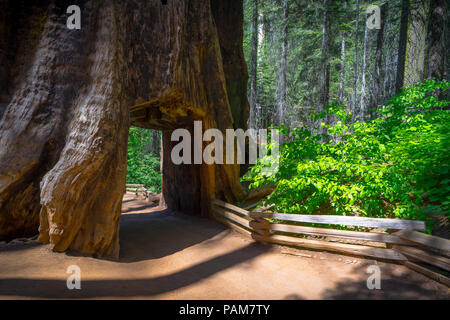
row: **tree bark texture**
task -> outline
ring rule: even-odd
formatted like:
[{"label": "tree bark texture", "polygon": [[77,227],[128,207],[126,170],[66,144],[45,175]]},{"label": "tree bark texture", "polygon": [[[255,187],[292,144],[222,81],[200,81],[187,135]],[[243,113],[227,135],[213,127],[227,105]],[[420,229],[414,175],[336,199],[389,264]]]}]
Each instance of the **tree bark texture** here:
[{"label": "tree bark texture", "polygon": [[413,86],[424,80],[424,68],[426,48],[427,24],[429,8],[429,2],[422,2],[417,4],[412,8],[410,10],[410,20],[408,26],[408,33],[404,79],[404,86]]},{"label": "tree bark texture", "polygon": [[400,25],[400,30],[398,50],[397,63],[397,68],[395,86],[395,94],[400,93],[404,84],[405,71],[406,59],[406,54],[408,35],[408,25],[410,9],[410,0],[402,0],[401,18]]},{"label": "tree bark texture", "polygon": [[[196,165],[176,166],[168,159],[171,131],[179,127],[191,128],[193,120],[202,120],[204,129],[215,127],[222,129],[245,126],[248,116],[246,89],[247,74],[242,51],[242,2],[229,0],[117,1],[110,0],[52,1],[2,0],[0,6],[3,18],[0,23],[0,62],[7,67],[0,72],[0,239],[7,239],[36,233],[39,225],[40,241],[51,244],[55,251],[73,250],[86,254],[116,258],[119,254],[119,222],[126,175],[126,148],[131,115],[131,124],[152,129],[163,130],[163,195],[166,206],[194,214],[209,215],[209,199],[217,196],[232,202],[246,195],[239,182],[239,165]],[[81,30],[71,30],[66,27],[67,7],[73,3],[81,7]]]},{"label": "tree bark texture", "polygon": [[444,80],[445,68],[445,61],[448,57],[447,50],[444,49],[445,45],[445,38],[444,38],[448,5],[446,0],[431,0],[430,10],[430,14],[428,19],[427,54],[425,70],[425,78],[433,78],[440,81]]},{"label": "tree bark texture", "polygon": [[257,79],[258,57],[259,31],[259,26],[258,19],[259,21],[258,4],[258,0],[253,0],[252,32],[252,40],[250,69],[250,111],[249,124],[250,128],[255,128],[255,118],[257,102]]},{"label": "tree bark texture", "polygon": [[353,85],[352,106],[351,110],[352,114],[352,118],[354,121],[356,114],[357,102],[358,96],[357,92],[358,76],[358,52],[359,30],[359,15],[360,11],[359,4],[359,0],[356,0],[356,5],[355,38],[355,45],[354,52],[353,71],[354,72],[353,79]]},{"label": "tree bark texture", "polygon": [[385,96],[385,92],[382,93],[382,79],[384,74],[383,71],[383,49],[384,37],[386,21],[386,14],[388,10],[389,3],[385,3],[381,8],[381,22],[380,29],[377,31],[376,46],[374,76],[373,87],[373,91],[371,95],[370,109],[369,112],[372,119],[379,105],[380,97]]},{"label": "tree bark texture", "polygon": [[287,77],[287,54],[288,48],[287,35],[288,5],[288,0],[283,0],[283,22],[281,35],[282,39],[282,43],[280,73],[279,95],[278,110],[278,114],[279,118],[278,121],[279,125],[285,122],[285,117],[287,93],[287,85],[286,81]]}]

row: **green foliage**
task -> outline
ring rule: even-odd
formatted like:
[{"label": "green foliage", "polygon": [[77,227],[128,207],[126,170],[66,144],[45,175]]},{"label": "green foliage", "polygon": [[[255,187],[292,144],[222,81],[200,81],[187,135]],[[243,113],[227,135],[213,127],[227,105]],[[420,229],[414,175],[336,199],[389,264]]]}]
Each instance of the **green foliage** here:
[{"label": "green foliage", "polygon": [[161,192],[161,184],[160,161],[159,157],[156,156],[150,152],[152,140],[152,137],[149,130],[139,128],[135,127],[131,127],[129,133],[127,168],[127,184],[144,184],[147,189],[157,193]]},{"label": "green foliage", "polygon": [[250,187],[254,188],[262,185],[275,183],[277,187],[274,193],[267,199],[266,204],[275,204],[274,211],[291,213],[357,215],[371,217],[396,217],[406,219],[426,220],[430,213],[450,215],[450,174],[448,166],[449,162],[450,136],[448,126],[450,119],[449,101],[438,100],[432,93],[439,89],[445,92],[450,88],[450,83],[429,80],[415,87],[405,88],[402,93],[393,97],[382,109],[378,110],[380,117],[371,121],[350,123],[351,117],[346,107],[335,104],[328,107],[326,113],[315,115],[315,119],[323,119],[327,114],[337,120],[334,125],[324,125],[327,129],[327,134],[317,135],[303,128],[288,130],[283,126],[279,128],[281,132],[290,136],[287,143],[280,147],[280,167],[277,173],[269,177],[263,176],[260,169],[265,165],[260,163],[251,168],[244,179],[251,182]]}]

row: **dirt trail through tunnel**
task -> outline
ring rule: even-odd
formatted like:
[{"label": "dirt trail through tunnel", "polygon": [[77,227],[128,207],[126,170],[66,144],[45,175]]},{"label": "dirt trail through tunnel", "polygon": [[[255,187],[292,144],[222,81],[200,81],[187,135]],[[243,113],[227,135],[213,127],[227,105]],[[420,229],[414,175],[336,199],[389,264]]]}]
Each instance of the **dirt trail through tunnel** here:
[{"label": "dirt trail through tunnel", "polygon": [[[147,202],[135,199],[133,195],[125,195],[120,234],[121,256],[119,261],[109,261],[52,252],[48,246],[33,241],[19,242],[0,246],[0,298],[123,298],[178,299],[375,299],[449,299],[449,289],[400,265],[356,258],[335,254],[264,246],[231,231],[211,220],[171,212],[150,206]],[[381,290],[369,290],[366,286],[367,266],[375,263],[380,266],[382,274]],[[66,286],[66,268],[71,265],[78,265],[81,269],[81,290],[68,290]]]}]

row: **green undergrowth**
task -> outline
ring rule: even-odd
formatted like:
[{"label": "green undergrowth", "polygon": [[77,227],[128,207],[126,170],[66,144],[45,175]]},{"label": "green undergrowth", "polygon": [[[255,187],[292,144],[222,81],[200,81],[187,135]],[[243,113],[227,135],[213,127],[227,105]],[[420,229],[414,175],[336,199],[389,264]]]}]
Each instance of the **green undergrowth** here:
[{"label": "green undergrowth", "polygon": [[450,137],[449,128],[450,118],[449,101],[436,98],[436,92],[448,92],[450,83],[429,80],[414,87],[405,88],[403,92],[391,98],[384,106],[377,110],[376,118],[365,122],[358,121],[351,124],[351,115],[346,105],[331,104],[325,112],[314,115],[315,120],[326,119],[334,119],[334,125],[323,125],[326,129],[326,134],[314,134],[304,128],[295,128],[291,130],[283,126],[277,128],[289,138],[280,148],[280,163],[278,172],[270,176],[264,175],[261,170],[266,164],[261,161],[250,169],[242,180],[250,182],[250,188],[256,188],[268,184],[276,184],[277,188],[265,201],[265,205],[274,204],[273,211],[289,213],[353,215],[367,217],[412,219],[427,221],[428,232],[432,229],[431,215],[449,215],[450,203],[450,186],[449,157]]}]

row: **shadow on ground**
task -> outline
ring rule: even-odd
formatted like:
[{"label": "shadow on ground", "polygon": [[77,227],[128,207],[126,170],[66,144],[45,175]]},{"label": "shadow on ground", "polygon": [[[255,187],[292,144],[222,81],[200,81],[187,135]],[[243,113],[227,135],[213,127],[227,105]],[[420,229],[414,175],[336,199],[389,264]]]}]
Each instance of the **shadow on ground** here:
[{"label": "shadow on ground", "polygon": [[28,279],[16,278],[0,279],[0,295],[5,296],[15,296],[15,295],[39,298],[81,298],[124,297],[144,296],[149,297],[182,288],[200,281],[226,269],[238,264],[252,259],[259,255],[264,253],[269,249],[262,244],[252,243],[244,247],[229,253],[219,256],[172,274],[160,277],[128,280],[83,280],[81,290],[68,290],[64,281],[55,279]]},{"label": "shadow on ground", "polygon": [[169,210],[161,209],[157,209],[149,212],[134,214],[125,214],[121,216],[120,233],[120,262],[134,262],[159,258],[172,254],[194,245],[210,239],[227,230],[226,227],[208,219],[190,216],[180,213],[174,213]]},{"label": "shadow on ground", "polygon": [[325,290],[322,295],[322,299],[355,300],[384,300],[409,299],[413,300],[420,299],[449,299],[448,295],[446,296],[439,292],[436,283],[429,281],[421,275],[414,272],[406,272],[402,274],[398,274],[399,266],[390,262],[389,264],[383,264],[380,268],[381,272],[380,277],[380,289],[369,289],[367,285],[367,278],[373,274],[366,271],[369,264],[361,264],[354,267],[353,274],[365,275],[356,280],[352,279],[345,279],[336,283],[332,289]]}]

